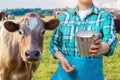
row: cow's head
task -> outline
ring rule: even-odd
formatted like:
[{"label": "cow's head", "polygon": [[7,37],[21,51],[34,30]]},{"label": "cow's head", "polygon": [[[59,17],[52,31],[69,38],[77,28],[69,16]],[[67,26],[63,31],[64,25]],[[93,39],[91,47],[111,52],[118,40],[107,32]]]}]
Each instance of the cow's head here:
[{"label": "cow's head", "polygon": [[4,23],[4,27],[12,34],[15,34],[17,36],[17,40],[18,42],[20,55],[23,61],[30,61],[28,62],[36,61],[40,60],[43,46],[43,36],[45,32],[45,30],[52,30],[56,28],[58,26],[59,22],[57,19],[53,19],[47,22],[46,22],[42,20],[34,13],[28,13],[22,21],[18,23],[15,23],[11,21],[8,21]]}]

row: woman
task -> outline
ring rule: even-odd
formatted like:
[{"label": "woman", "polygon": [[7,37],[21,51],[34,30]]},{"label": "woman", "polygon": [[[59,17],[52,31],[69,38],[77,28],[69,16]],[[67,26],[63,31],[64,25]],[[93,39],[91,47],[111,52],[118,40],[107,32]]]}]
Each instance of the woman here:
[{"label": "woman", "polygon": [[[51,79],[52,80],[104,80],[102,66],[102,60],[103,56],[108,56],[112,55],[117,42],[116,34],[115,33],[114,28],[114,24],[112,16],[110,13],[96,7],[94,5],[92,1],[93,0],[78,0],[78,6],[70,10],[69,11],[59,15],[58,19],[60,20],[60,23],[57,29],[55,29],[52,35],[51,41],[50,44],[50,48],[49,46],[52,55],[60,61],[57,72],[55,73]],[[89,57],[83,57],[79,54],[77,43],[76,45],[75,33],[79,31],[80,30],[89,30],[101,33],[102,35],[101,39],[97,39],[99,40],[95,41],[95,44],[90,46],[89,52],[91,56]],[[94,59],[93,57],[94,55]]]}]

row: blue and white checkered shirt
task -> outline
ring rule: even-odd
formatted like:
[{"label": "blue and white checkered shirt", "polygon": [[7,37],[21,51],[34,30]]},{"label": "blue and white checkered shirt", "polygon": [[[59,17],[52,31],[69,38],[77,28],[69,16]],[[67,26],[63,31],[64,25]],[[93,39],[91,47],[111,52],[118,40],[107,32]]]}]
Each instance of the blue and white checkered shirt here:
[{"label": "blue and white checkered shirt", "polygon": [[[63,53],[64,54],[68,54],[72,56],[80,56],[78,49],[77,43],[76,42],[75,33],[79,31],[80,30],[90,30],[98,32],[102,34],[102,38],[101,38],[103,42],[105,42],[109,44],[110,48],[109,52],[105,55],[107,56],[112,55],[117,42],[116,33],[115,34],[114,23],[113,18],[110,12],[107,12],[103,10],[98,8],[93,5],[91,9],[91,13],[89,14],[82,20],[78,14],[78,7],[76,7],[70,10],[59,15],[58,18],[60,20],[60,24],[59,25],[54,31],[52,35],[52,36],[49,49],[50,49],[52,55],[54,56],[55,53],[59,51]],[[100,57],[104,55],[98,55],[95,57]]]}]

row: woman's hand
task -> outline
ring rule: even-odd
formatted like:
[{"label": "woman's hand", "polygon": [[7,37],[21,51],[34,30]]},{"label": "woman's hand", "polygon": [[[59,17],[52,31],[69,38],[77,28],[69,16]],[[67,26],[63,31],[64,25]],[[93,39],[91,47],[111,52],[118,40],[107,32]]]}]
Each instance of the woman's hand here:
[{"label": "woman's hand", "polygon": [[67,58],[62,58],[60,61],[62,65],[62,68],[67,72],[72,72],[74,70],[74,66],[71,66],[67,60],[65,59]]},{"label": "woman's hand", "polygon": [[95,56],[100,52],[101,44],[102,41],[101,40],[97,40],[94,42],[95,43],[91,45],[89,51],[91,56]]},{"label": "woman's hand", "polygon": [[74,66],[71,66],[68,61],[61,52],[57,52],[56,54],[55,52],[55,57],[60,61],[63,69],[64,70],[67,72],[72,72],[74,70]]},{"label": "woman's hand", "polygon": [[93,45],[92,44],[89,50],[91,56],[95,56],[99,54],[107,53],[109,50],[109,45],[107,43],[103,42],[99,39],[98,40],[97,39]]}]

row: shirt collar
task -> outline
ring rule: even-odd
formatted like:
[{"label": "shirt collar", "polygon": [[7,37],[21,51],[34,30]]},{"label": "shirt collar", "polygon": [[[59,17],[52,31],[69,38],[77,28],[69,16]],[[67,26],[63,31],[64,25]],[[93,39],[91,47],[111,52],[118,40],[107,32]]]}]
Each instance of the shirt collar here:
[{"label": "shirt collar", "polygon": [[[91,14],[93,13],[94,14],[99,14],[99,9],[95,6],[93,5],[95,4],[92,5]],[[78,5],[74,8],[73,13],[73,15],[78,15]]]}]

